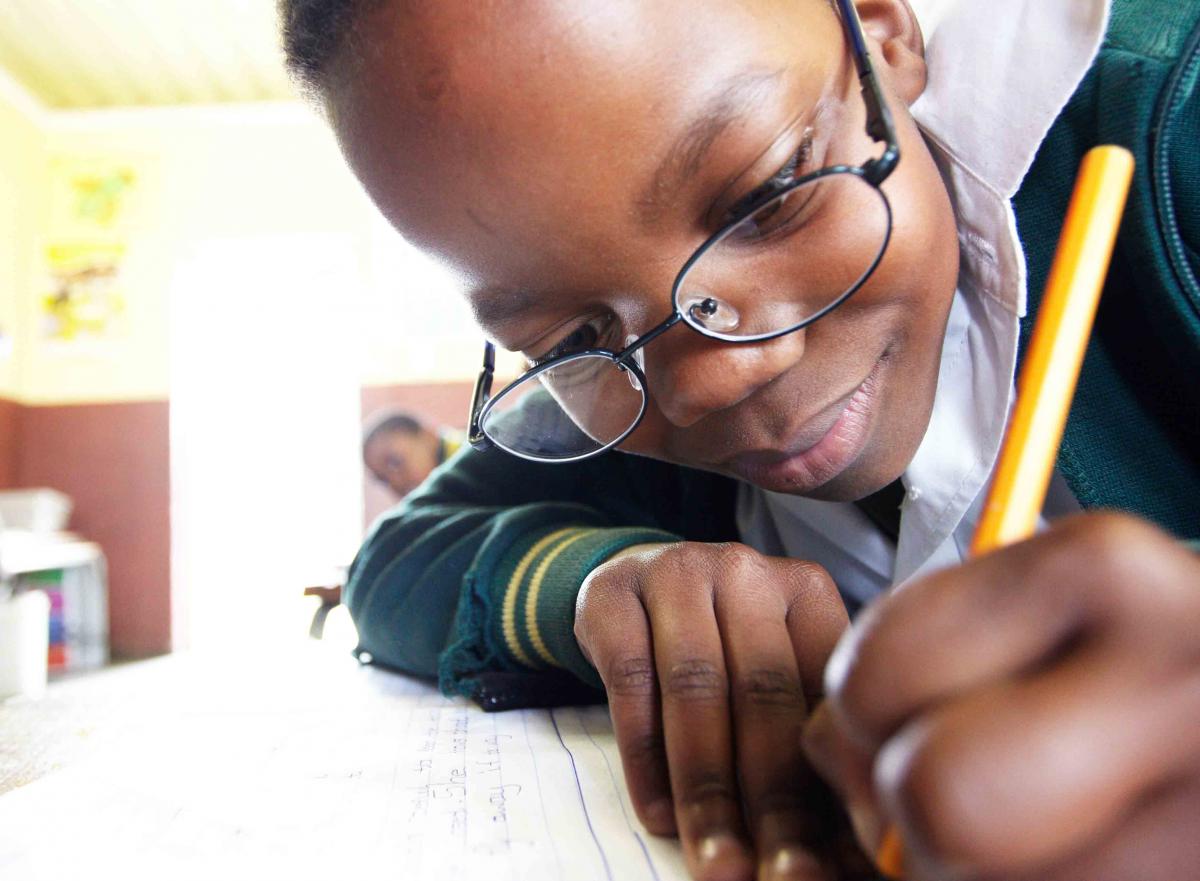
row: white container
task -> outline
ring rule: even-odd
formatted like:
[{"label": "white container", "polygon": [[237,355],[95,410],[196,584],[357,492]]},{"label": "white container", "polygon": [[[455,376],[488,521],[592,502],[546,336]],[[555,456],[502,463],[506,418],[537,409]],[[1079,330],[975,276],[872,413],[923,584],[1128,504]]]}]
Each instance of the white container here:
[{"label": "white container", "polygon": [[38,532],[57,532],[66,528],[73,505],[71,499],[63,493],[47,488],[0,491],[0,527]]},{"label": "white container", "polygon": [[37,698],[44,694],[47,682],[47,672],[50,601],[44,592],[36,589],[18,593],[0,601],[0,700],[16,695]]}]

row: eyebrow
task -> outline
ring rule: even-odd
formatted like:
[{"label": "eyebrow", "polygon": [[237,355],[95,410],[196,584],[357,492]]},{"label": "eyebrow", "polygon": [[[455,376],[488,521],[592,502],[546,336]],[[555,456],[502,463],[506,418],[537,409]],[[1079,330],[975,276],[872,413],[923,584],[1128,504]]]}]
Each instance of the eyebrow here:
[{"label": "eyebrow", "polygon": [[482,328],[489,329],[496,326],[501,326],[518,318],[521,314],[537,305],[540,299],[532,292],[522,289],[497,289],[493,288],[481,292],[470,298],[470,305],[476,321]]},{"label": "eyebrow", "polygon": [[698,117],[687,126],[668,150],[655,171],[650,181],[636,201],[637,211],[644,223],[650,224],[656,221],[662,213],[669,199],[687,179],[696,174],[714,144],[728,129],[749,117],[748,109],[770,91],[785,74],[783,68],[772,71],[753,70],[734,75],[723,83],[721,88],[710,97]]},{"label": "eyebrow", "polygon": [[[714,144],[723,133],[749,116],[749,109],[771,91],[785,75],[785,68],[768,71],[760,69],[744,71],[726,79],[707,101],[696,118],[685,129],[667,151],[636,203],[639,215],[647,225],[655,222],[667,206],[667,202],[685,180],[696,174]],[[485,329],[500,327],[517,319],[524,312],[536,307],[541,300],[536,293],[523,289],[492,289],[482,291],[469,299],[476,322]]]}]

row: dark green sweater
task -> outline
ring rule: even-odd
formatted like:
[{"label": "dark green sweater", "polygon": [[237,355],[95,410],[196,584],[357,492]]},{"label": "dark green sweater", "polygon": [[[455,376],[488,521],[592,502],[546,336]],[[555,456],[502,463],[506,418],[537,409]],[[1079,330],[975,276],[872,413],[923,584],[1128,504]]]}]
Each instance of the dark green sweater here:
[{"label": "dark green sweater", "polygon": [[[1135,182],[1065,437],[1058,466],[1083,506],[1131,510],[1186,538],[1200,534],[1200,1],[1116,0],[1105,46],[1044,143],[1014,202],[1029,269],[1030,315],[1022,324],[1022,343],[1027,339],[1080,158],[1095,143],[1117,143],[1132,149],[1138,162]],[[539,465],[495,451],[464,450],[436,472],[429,482],[376,524],[351,569],[345,598],[360,632],[360,657],[409,673],[439,679],[444,691],[472,696],[489,710],[599,698],[598,679],[579,651],[572,633],[575,596],[586,573],[617,549],[650,540],[735,540],[735,484],[727,479],[616,452],[573,465]]]}]

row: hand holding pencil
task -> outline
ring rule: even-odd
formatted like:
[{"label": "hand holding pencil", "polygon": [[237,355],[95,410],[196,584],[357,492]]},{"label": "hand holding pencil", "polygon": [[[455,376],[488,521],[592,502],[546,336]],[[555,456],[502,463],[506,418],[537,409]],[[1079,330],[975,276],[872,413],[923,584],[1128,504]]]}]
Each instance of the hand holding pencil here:
[{"label": "hand holding pencil", "polygon": [[828,697],[805,732],[809,755],[846,804],[861,841],[891,877],[1021,879],[1045,881],[1165,881],[1200,875],[1200,561],[1167,535],[1134,518],[1105,513],[1076,516],[1031,540],[1058,447],[1131,173],[1131,161],[1124,151],[1107,147],[1086,157],[1019,384],[1018,400],[968,563],[906,587],[866,612],[838,647],[827,669]]}]

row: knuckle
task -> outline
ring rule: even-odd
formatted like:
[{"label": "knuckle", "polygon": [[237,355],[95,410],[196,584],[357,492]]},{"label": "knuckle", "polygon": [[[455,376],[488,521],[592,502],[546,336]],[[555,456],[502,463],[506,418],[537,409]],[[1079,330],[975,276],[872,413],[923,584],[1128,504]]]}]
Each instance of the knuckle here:
[{"label": "knuckle", "polygon": [[648,767],[654,769],[665,767],[666,763],[666,750],[665,741],[661,732],[647,732],[632,736],[621,745],[622,754],[627,761],[644,768]]},{"label": "knuckle", "polygon": [[788,559],[787,563],[789,577],[797,583],[822,588],[834,586],[833,578],[824,567],[817,563],[800,559]]},{"label": "knuckle", "polygon": [[798,785],[777,786],[768,791],[756,794],[752,799],[748,799],[749,818],[754,825],[760,825],[765,818],[807,813],[815,807],[816,797],[813,792]]},{"label": "knuckle", "polygon": [[621,591],[647,599],[657,596],[676,595],[682,591],[708,593],[711,567],[710,546],[702,543],[678,542],[657,548],[654,553],[639,557],[616,558],[598,567],[585,580],[583,590],[591,590],[601,596],[613,596]]},{"label": "knuckle", "polygon": [[575,601],[575,634],[578,639],[593,631],[601,631],[628,616],[631,610],[636,610],[642,586],[642,570],[636,562],[625,560],[614,560],[602,564],[587,575],[581,585]]},{"label": "knuckle", "polygon": [[751,708],[787,710],[805,707],[805,699],[802,684],[798,676],[790,670],[765,668],[752,670],[741,676],[734,682],[734,693],[737,700]]},{"label": "knuckle", "polygon": [[640,575],[643,563],[630,558],[617,558],[602,563],[587,575],[581,587],[581,595],[592,601],[600,600],[614,592],[635,590],[640,581]]},{"label": "knuckle", "polygon": [[679,701],[688,702],[714,702],[726,699],[728,692],[728,681],[721,667],[708,659],[700,658],[691,658],[675,663],[664,673],[662,684],[663,696]]},{"label": "knuckle", "polygon": [[681,542],[664,549],[654,560],[654,572],[657,581],[673,590],[684,588],[702,589],[707,590],[709,578],[713,569],[712,554],[714,546],[705,543]]},{"label": "knuckle", "polygon": [[793,587],[793,601],[798,600],[807,606],[835,602],[839,607],[844,605],[836,584],[827,570],[819,564],[802,560],[789,560],[787,572],[788,581]]},{"label": "knuckle", "polygon": [[608,666],[604,672],[602,678],[610,695],[622,697],[637,697],[652,694],[656,686],[654,665],[651,659],[644,657],[630,657],[617,660]]},{"label": "knuckle", "polygon": [[723,575],[740,580],[744,580],[757,574],[762,571],[763,557],[758,552],[743,544],[734,542],[721,544],[716,546],[718,554],[718,567]]},{"label": "knuckle", "polygon": [[1125,615],[1139,609],[1161,613],[1169,609],[1175,615],[1177,601],[1195,594],[1191,590],[1182,596],[1178,590],[1172,542],[1152,526],[1132,516],[1117,512],[1095,512],[1076,517],[1064,524],[1055,560],[1047,574],[1078,583],[1081,576],[1088,579],[1088,590],[1097,606]]},{"label": "knuckle", "polygon": [[726,775],[714,769],[703,769],[684,774],[683,778],[675,789],[677,802],[686,807],[693,807],[713,804],[738,803],[739,796],[733,781]]},{"label": "knuckle", "polygon": [[1143,546],[1147,531],[1144,525],[1130,516],[1114,512],[1098,512],[1078,518],[1072,523],[1068,533],[1074,554],[1084,555],[1096,564],[1105,568],[1127,565]]}]

